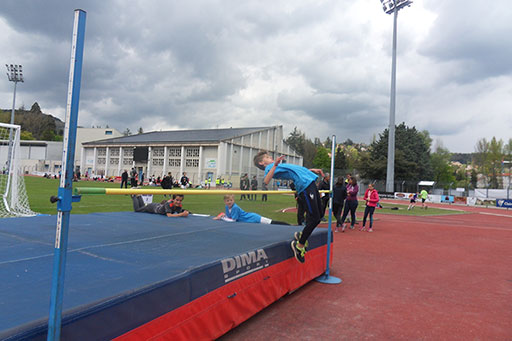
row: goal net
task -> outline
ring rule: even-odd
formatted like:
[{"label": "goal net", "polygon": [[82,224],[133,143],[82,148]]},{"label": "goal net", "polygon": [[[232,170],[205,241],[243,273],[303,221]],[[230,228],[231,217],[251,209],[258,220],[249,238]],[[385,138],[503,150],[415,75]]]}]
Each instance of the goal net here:
[{"label": "goal net", "polygon": [[21,127],[18,125],[13,125],[0,123],[0,162],[1,166],[0,183],[0,217],[33,216],[37,214],[30,209],[20,162],[20,135]]}]

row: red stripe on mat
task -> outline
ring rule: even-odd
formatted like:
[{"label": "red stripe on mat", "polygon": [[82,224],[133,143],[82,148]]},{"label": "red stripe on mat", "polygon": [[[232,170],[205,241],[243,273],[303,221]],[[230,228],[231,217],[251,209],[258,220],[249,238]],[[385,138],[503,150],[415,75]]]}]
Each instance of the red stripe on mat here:
[{"label": "red stripe on mat", "polygon": [[215,339],[246,320],[283,296],[324,273],[326,265],[326,255],[327,245],[309,251],[306,256],[306,262],[301,264],[292,258],[246,276],[213,291],[189,303],[118,337],[114,340],[148,340],[165,339],[180,340]]}]

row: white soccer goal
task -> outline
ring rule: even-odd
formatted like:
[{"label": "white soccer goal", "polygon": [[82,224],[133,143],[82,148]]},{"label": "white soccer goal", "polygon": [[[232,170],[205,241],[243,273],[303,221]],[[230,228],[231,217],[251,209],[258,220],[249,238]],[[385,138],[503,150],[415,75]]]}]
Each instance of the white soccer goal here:
[{"label": "white soccer goal", "polygon": [[[0,123],[0,161],[1,165],[0,184],[0,217],[33,216],[37,214],[30,209],[20,162],[20,135],[21,127],[18,125],[13,125]],[[12,145],[10,142],[12,138]]]}]

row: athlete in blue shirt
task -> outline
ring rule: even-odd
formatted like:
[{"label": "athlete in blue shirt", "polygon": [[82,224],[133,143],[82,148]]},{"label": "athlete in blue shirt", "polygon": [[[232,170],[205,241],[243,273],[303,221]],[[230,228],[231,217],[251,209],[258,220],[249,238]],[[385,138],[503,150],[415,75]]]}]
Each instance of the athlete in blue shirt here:
[{"label": "athlete in blue shirt", "polygon": [[241,208],[234,202],[234,195],[229,194],[224,196],[225,212],[220,214],[213,219],[216,220],[220,220],[253,223],[269,224],[290,225],[285,222],[276,221],[269,218],[263,217],[259,214],[250,212],[246,212]]},{"label": "athlete in blue shirt", "polygon": [[274,161],[267,151],[260,151],[254,158],[254,165],[260,169],[265,171],[264,181],[267,185],[272,178],[286,180],[293,180],[298,196],[298,200],[301,200],[306,210],[306,225],[301,233],[295,232],[295,239],[290,243],[296,259],[303,264],[305,260],[306,246],[307,240],[315,228],[317,227],[325,213],[315,181],[318,177],[315,173],[319,174],[323,177],[324,175],[322,169],[310,169],[300,166],[291,164],[281,163],[286,156],[280,156]]}]

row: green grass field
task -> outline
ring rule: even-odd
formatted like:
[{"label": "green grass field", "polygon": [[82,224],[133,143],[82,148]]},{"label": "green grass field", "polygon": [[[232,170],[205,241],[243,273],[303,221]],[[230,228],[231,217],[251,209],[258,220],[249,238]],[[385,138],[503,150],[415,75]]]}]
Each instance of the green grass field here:
[{"label": "green grass field", "polygon": [[[240,195],[235,196],[236,203],[246,211],[255,212],[263,216],[273,219],[287,222],[296,225],[296,214],[291,212],[283,213],[282,209],[295,206],[295,201],[293,195],[284,195],[268,195],[268,202],[262,202],[259,194],[256,201],[239,201]],[[50,203],[50,196],[57,195],[59,184],[58,179],[49,179],[38,177],[26,176],[25,181],[31,209],[38,213],[49,214],[56,214],[56,204]],[[73,204],[72,214],[84,214],[98,212],[132,211],[132,202],[130,197],[126,195],[83,195],[80,202]],[[196,213],[215,215],[224,211],[223,195],[187,195],[184,200],[184,208]],[[422,216],[427,215],[437,215],[456,214],[465,212],[432,208],[423,211],[418,205],[414,210],[407,211],[407,204],[399,205],[383,203],[384,209],[376,210],[375,214],[390,214]],[[73,187],[100,187],[119,188],[119,183],[107,183],[91,181],[73,182]],[[155,195],[152,202],[157,202],[164,199],[163,195]],[[359,202],[358,212],[364,212],[364,202]],[[400,210],[390,210],[391,207],[398,207]]]}]

